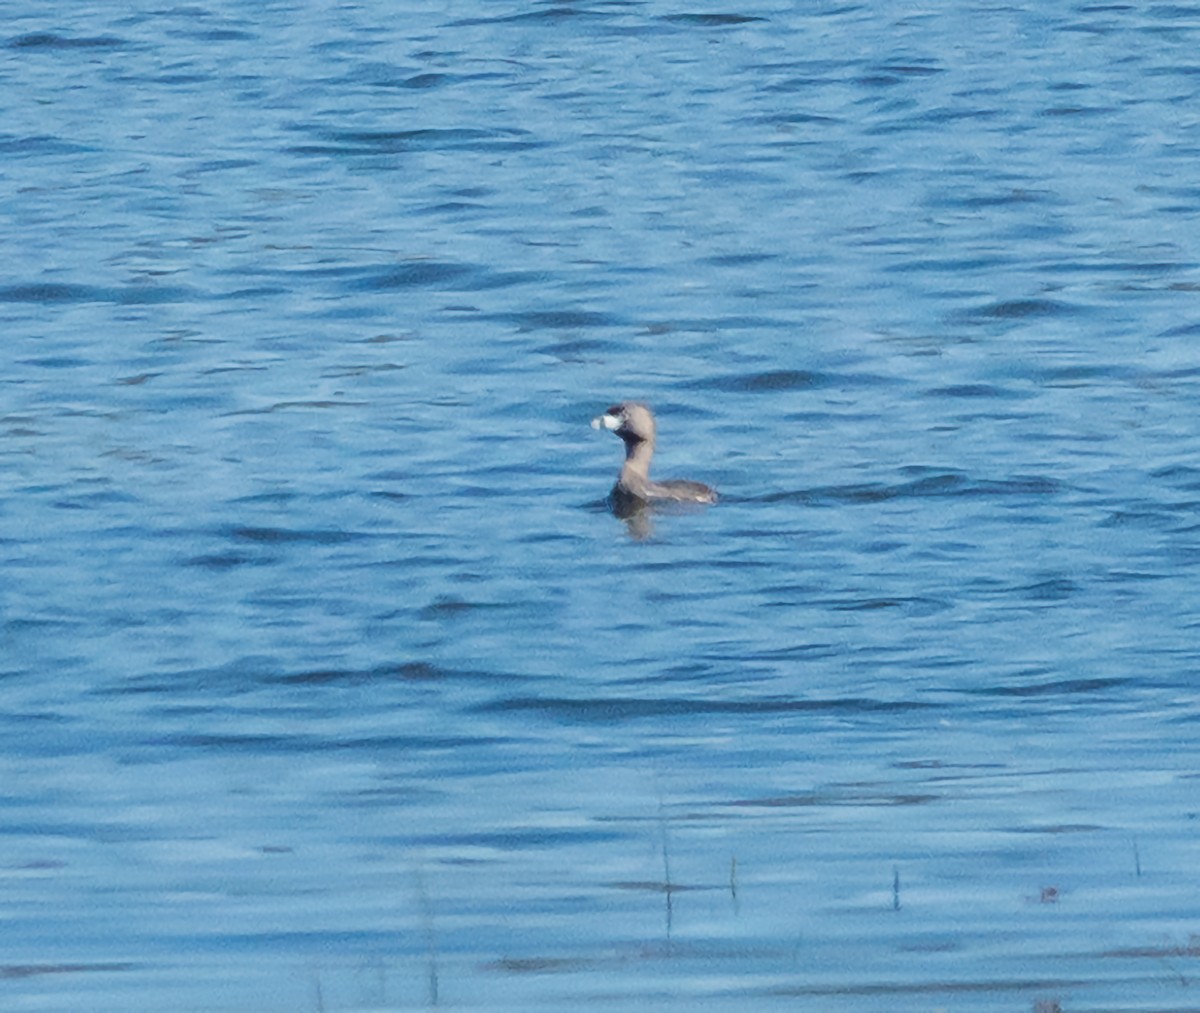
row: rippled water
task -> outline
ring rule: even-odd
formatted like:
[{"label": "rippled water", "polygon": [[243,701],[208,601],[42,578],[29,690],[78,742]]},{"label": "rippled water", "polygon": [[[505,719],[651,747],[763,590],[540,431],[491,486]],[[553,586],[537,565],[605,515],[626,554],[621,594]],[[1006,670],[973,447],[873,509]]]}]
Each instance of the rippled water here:
[{"label": "rippled water", "polygon": [[[659,3],[390,5],[17,6],[1,37],[4,267],[0,280],[0,724],[0,1005],[9,1010],[335,1011],[396,1009],[1185,1010],[1199,1005],[1196,825],[1200,531],[1199,4],[767,5],[703,10]],[[650,401],[660,416],[658,472],[716,484],[720,505],[630,529],[603,509],[621,446],[586,423],[615,399]]]}]

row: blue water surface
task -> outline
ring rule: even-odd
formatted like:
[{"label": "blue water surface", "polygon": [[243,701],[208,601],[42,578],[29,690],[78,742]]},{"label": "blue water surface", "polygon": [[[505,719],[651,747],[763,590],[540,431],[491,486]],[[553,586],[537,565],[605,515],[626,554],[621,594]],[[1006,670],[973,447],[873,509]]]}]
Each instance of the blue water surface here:
[{"label": "blue water surface", "polygon": [[[1200,1005],[1197,820],[1200,622],[1200,4],[765,4],[739,8],[646,2],[245,3],[51,5],[20,0],[0,34],[0,459],[0,1007],[12,1011],[765,1010],[1184,1011]],[[623,523],[604,509],[622,449],[587,421],[626,397],[653,404],[660,424],[656,471],[718,486],[717,507]]]}]

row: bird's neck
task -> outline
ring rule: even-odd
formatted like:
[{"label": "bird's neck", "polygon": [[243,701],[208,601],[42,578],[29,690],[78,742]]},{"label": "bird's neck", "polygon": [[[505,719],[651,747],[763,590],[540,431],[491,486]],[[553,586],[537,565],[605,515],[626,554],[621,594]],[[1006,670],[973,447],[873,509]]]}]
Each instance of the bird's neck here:
[{"label": "bird's neck", "polygon": [[643,478],[647,478],[654,449],[654,440],[639,440],[626,443],[626,457],[623,472],[636,474]]}]

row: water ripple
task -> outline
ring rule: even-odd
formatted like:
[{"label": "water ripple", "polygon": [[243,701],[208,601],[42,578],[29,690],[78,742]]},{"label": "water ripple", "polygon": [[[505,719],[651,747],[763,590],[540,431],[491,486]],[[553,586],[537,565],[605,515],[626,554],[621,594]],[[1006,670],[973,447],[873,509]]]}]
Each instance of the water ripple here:
[{"label": "water ripple", "polygon": [[126,40],[112,36],[68,36],[50,32],[33,32],[11,37],[5,43],[7,48],[17,50],[74,50],[111,49],[127,46]]},{"label": "water ripple", "polygon": [[762,22],[769,19],[758,16],[729,13],[680,13],[661,17],[665,22],[703,27],[719,27],[736,26],[756,22]]},{"label": "water ripple", "polygon": [[1062,317],[1079,313],[1083,308],[1063,301],[1043,298],[1030,298],[999,301],[986,304],[975,309],[967,316],[983,319],[1008,320],[1020,320],[1034,318]]},{"label": "water ripple", "polygon": [[850,389],[890,384],[896,381],[886,377],[860,373],[830,373],[801,370],[770,370],[730,375],[716,375],[680,383],[680,388],[696,390],[711,390],[729,393],[746,393],[753,394],[800,390],[833,389]]},{"label": "water ripple", "polygon": [[344,156],[373,156],[442,151],[513,152],[528,150],[541,146],[544,142],[533,139],[526,130],[515,129],[454,127],[450,128],[422,128],[407,130],[342,130],[311,127],[305,129],[319,138],[318,142],[290,146],[287,151],[299,155]]},{"label": "water ripple", "polygon": [[1119,688],[1130,683],[1130,679],[1123,677],[1055,680],[1044,682],[989,686],[967,691],[978,695],[1027,698],[1032,697],[1089,695]]},{"label": "water ripple", "polygon": [[899,499],[939,497],[963,497],[1052,496],[1061,494],[1067,487],[1059,481],[1045,476],[1017,476],[1006,479],[974,479],[961,472],[937,472],[899,483],[867,483],[770,492],[750,499],[766,503],[791,502],[813,505],[844,503],[876,503]]},{"label": "water ripple", "polygon": [[116,288],[106,288],[87,285],[63,283],[38,283],[0,286],[0,302],[52,305],[58,304],[109,303],[124,305],[149,305],[176,303],[197,300],[200,296],[199,292],[184,286],[153,285],[133,285]]},{"label": "water ripple", "polygon": [[507,713],[534,712],[559,720],[587,722],[609,722],[673,716],[683,717],[721,714],[736,715],[802,713],[836,713],[857,714],[896,713],[931,708],[933,704],[911,701],[885,701],[861,698],[803,700],[793,699],[725,700],[683,698],[629,698],[607,697],[590,699],[557,697],[509,697],[477,706],[476,711],[483,713]]}]

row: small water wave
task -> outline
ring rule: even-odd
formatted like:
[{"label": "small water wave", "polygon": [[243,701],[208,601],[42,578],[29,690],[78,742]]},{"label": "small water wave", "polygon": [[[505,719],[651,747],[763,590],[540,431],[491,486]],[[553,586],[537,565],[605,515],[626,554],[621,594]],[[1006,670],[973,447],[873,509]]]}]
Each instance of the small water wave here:
[{"label": "small water wave", "polygon": [[1162,480],[1177,488],[1189,491],[1200,491],[1200,467],[1189,465],[1181,465],[1177,464],[1156,469],[1150,476],[1157,480]]},{"label": "small water wave", "polygon": [[814,791],[736,799],[727,803],[730,807],[745,808],[793,808],[843,806],[903,806],[922,805],[940,801],[944,795],[927,792],[898,792],[883,790],[877,787],[858,785],[837,785]]},{"label": "small water wave", "polygon": [[72,36],[51,32],[32,32],[8,38],[5,44],[6,48],[26,51],[35,50],[60,51],[110,49],[120,48],[128,45],[127,40],[114,36]]},{"label": "small water wave", "polygon": [[340,529],[292,529],[275,527],[239,526],[226,529],[223,533],[226,537],[236,540],[268,545],[292,544],[337,545],[372,537],[365,533],[348,531]]},{"label": "small water wave", "polygon": [[34,282],[0,287],[0,302],[51,305],[94,303],[109,303],[121,305],[149,305],[193,301],[201,298],[201,292],[185,286],[152,284],[105,287],[67,283]]},{"label": "small water wave", "polygon": [[259,36],[253,32],[245,30],[225,27],[211,28],[188,32],[190,36],[206,43],[242,42],[252,42],[258,40]]},{"label": "small water wave", "polygon": [[1045,476],[1033,475],[999,479],[978,479],[957,471],[933,472],[908,481],[893,483],[860,483],[773,492],[753,497],[746,497],[747,501],[769,503],[790,502],[814,506],[844,504],[870,504],[899,499],[941,497],[1048,497],[1062,494],[1068,486],[1058,480]]},{"label": "small water wave", "polygon": [[604,22],[618,16],[620,12],[598,10],[594,8],[563,6],[551,6],[533,11],[524,12],[517,14],[459,19],[451,22],[451,27],[471,27],[485,25],[555,25],[568,22]]},{"label": "small water wave", "polygon": [[810,598],[814,604],[822,604],[834,611],[847,612],[865,612],[883,610],[894,610],[918,617],[934,615],[952,608],[954,604],[947,600],[921,596],[911,597],[886,597],[868,596],[831,599]]},{"label": "small water wave", "polygon": [[[831,1000],[835,997],[891,997],[891,1001],[898,1002],[905,996],[922,996],[978,994],[1045,993],[1060,993],[1089,983],[1068,977],[1038,978],[1016,976],[1012,979],[984,978],[963,981],[943,980],[920,982],[856,982],[851,984],[826,986],[809,984],[772,986],[764,990],[764,994],[773,997],[824,997]],[[1033,1008],[1036,1013],[1043,1009],[1052,1011],[1061,1005],[1056,1001],[1044,1003],[1035,1000]]]},{"label": "small water wave", "polygon": [[131,962],[98,962],[94,963],[50,963],[0,964],[0,979],[17,979],[37,977],[49,975],[60,975],[123,972],[136,970],[141,965]]},{"label": "small water wave", "polygon": [[278,561],[273,555],[231,551],[221,551],[199,554],[187,557],[181,561],[184,566],[217,572],[236,569],[241,567],[272,566]]},{"label": "small water wave", "polygon": [[462,263],[422,259],[381,267],[359,275],[355,287],[381,290],[421,286],[458,287],[467,277],[481,273],[481,268]]},{"label": "small water wave", "polygon": [[1046,602],[1058,602],[1067,600],[1079,592],[1081,588],[1078,582],[1064,577],[1052,577],[1022,587],[1018,590],[1030,600]]},{"label": "small water wave", "polygon": [[340,733],[326,736],[293,732],[263,733],[214,732],[210,733],[189,731],[150,736],[138,741],[141,746],[158,746],[225,754],[301,754],[315,752],[362,752],[372,753],[411,750],[444,750],[490,748],[503,743],[503,739],[492,736],[442,736],[421,734],[405,735],[347,736]]},{"label": "small water wave", "polygon": [[1061,366],[1032,366],[1019,369],[1019,375],[1036,383],[1042,387],[1068,389],[1106,384],[1112,381],[1142,381],[1150,379],[1143,371],[1129,364],[1097,362],[1086,364],[1077,364]]},{"label": "small water wave", "polygon": [[368,669],[324,669],[278,675],[264,680],[285,685],[314,685],[370,683],[387,680],[427,682],[444,679],[454,674],[449,670],[427,662],[405,662],[379,666]]},{"label": "small water wave", "polygon": [[997,685],[969,689],[963,691],[972,695],[1030,698],[1036,697],[1088,695],[1101,693],[1128,685],[1132,681],[1126,677],[1102,677],[1094,678],[1065,679],[1026,683]]},{"label": "small water wave", "polygon": [[1061,300],[1045,298],[1026,298],[990,302],[967,311],[965,315],[965,319],[986,320],[1018,321],[1043,318],[1058,318],[1076,315],[1084,311],[1082,306]]},{"label": "small water wave", "polygon": [[736,26],[769,20],[760,16],[731,13],[680,13],[664,16],[660,19],[669,23],[710,28]]},{"label": "small water wave", "polygon": [[736,267],[751,266],[777,259],[779,255],[775,253],[761,252],[746,252],[742,253],[722,254],[700,258],[699,263],[720,267]]},{"label": "small water wave", "polygon": [[504,698],[479,705],[474,709],[482,713],[538,713],[555,719],[587,723],[621,722],[646,718],[691,716],[805,713],[833,713],[856,714],[897,713],[927,709],[937,705],[915,701],[889,701],[866,698],[796,699],[767,698],[759,699],[643,698],[613,696],[597,698],[537,697],[520,696]]},{"label": "small water wave", "polygon": [[[482,602],[470,601],[457,596],[439,596],[436,600],[418,610],[417,615],[421,620],[443,622],[458,620],[473,614],[504,612],[522,607],[519,603],[509,602]],[[539,539],[532,538],[528,541],[535,541]]]},{"label": "small water wave", "polygon": [[626,834],[622,831],[598,828],[570,829],[559,827],[517,827],[500,831],[482,831],[466,833],[418,834],[407,843],[428,846],[465,848],[485,848],[503,851],[518,851],[526,849],[585,844],[600,844],[625,840]]},{"label": "small water wave", "polygon": [[1020,392],[986,383],[973,383],[931,388],[925,392],[926,396],[951,399],[986,400],[991,399],[1008,400],[1032,397],[1032,392]]},{"label": "small water wave", "polygon": [[597,311],[563,307],[559,309],[534,310],[480,315],[482,319],[505,322],[526,331],[549,330],[558,331],[626,326],[629,322],[618,313],[609,311]]},{"label": "small water wave", "polygon": [[457,151],[480,152],[519,152],[542,146],[545,142],[532,137],[527,131],[515,128],[480,128],[464,127],[442,128],[418,128],[406,130],[345,130],[311,126],[303,129],[316,137],[315,141],[289,146],[286,151],[294,155],[347,157],[395,155],[416,152]]},{"label": "small water wave", "polygon": [[[970,189],[960,191],[952,189],[939,193],[933,205],[939,207],[955,207],[968,210],[975,210],[995,208],[1010,208],[1016,206],[1060,203],[1050,191],[1023,187],[1002,189],[990,192],[980,193]],[[943,262],[943,267],[978,268],[1010,262],[1010,258],[998,253],[973,261],[961,261]]]},{"label": "small water wave", "polygon": [[28,157],[33,158],[69,154],[73,155],[85,153],[93,149],[81,143],[65,140],[53,135],[30,135],[26,136],[11,136],[0,138],[0,153],[16,158]]},{"label": "small water wave", "polygon": [[226,417],[253,415],[263,415],[300,410],[322,410],[342,408],[362,408],[367,406],[369,402],[340,400],[314,400],[312,401],[282,401],[260,407],[239,409],[224,413]]},{"label": "small water wave", "polygon": [[728,375],[716,375],[682,382],[679,386],[684,389],[754,394],[825,389],[851,389],[892,384],[895,380],[881,376],[863,373],[825,372],[789,369],[777,369]]},{"label": "small water wave", "polygon": [[349,265],[311,268],[303,272],[314,277],[325,277],[337,280],[343,292],[386,292],[391,290],[425,288],[457,292],[467,292],[495,290],[536,282],[541,276],[533,272],[519,271],[499,271],[482,264],[430,258],[414,258],[385,264]]},{"label": "small water wave", "polygon": [[790,390],[804,390],[831,385],[829,378],[821,374],[802,370],[773,370],[762,372],[742,374],[733,376],[713,377],[688,382],[684,385],[691,389],[703,389],[739,393],[751,393]]},{"label": "small water wave", "polygon": [[444,86],[462,80],[467,79],[460,75],[432,72],[427,72],[414,75],[395,82],[400,88],[426,90]]}]

